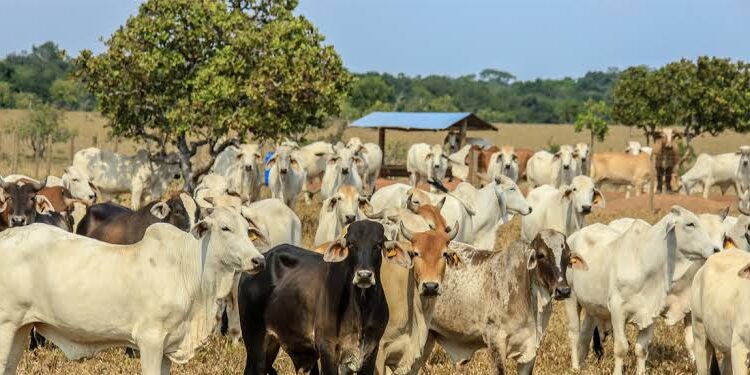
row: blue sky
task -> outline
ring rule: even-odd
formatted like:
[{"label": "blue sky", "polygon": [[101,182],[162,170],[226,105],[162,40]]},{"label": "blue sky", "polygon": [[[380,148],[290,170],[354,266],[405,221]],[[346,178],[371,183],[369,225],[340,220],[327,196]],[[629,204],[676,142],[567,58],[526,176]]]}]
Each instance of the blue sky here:
[{"label": "blue sky", "polygon": [[[421,0],[300,0],[299,12],[314,22],[341,54],[347,67],[355,72],[380,71],[393,73],[458,75],[476,73],[488,67],[506,70],[521,78],[580,76],[587,71],[641,64],[656,66],[684,57],[692,58],[703,54],[750,60],[750,2],[746,0]],[[0,56],[53,39],[73,54],[84,48],[102,50],[98,37],[107,36],[137,9],[137,2],[127,0],[0,0]]]}]

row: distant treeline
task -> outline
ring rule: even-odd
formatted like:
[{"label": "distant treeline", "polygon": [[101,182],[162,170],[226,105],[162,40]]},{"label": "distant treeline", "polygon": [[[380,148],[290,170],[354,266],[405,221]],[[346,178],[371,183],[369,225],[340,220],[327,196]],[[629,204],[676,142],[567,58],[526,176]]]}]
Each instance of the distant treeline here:
[{"label": "distant treeline", "polygon": [[579,78],[517,80],[511,73],[487,68],[477,75],[469,75],[456,78],[436,75],[411,77],[401,74],[395,76],[387,73],[374,73],[356,74],[356,79],[350,89],[350,94],[343,108],[343,117],[354,118],[375,110],[388,111],[470,111],[491,122],[528,123],[572,123],[587,100],[602,100],[611,104],[613,87],[620,73],[616,68],[611,68],[605,72],[592,71]]},{"label": "distant treeline", "polygon": [[18,53],[12,53],[0,60],[0,108],[19,108],[26,109],[41,103],[51,104],[59,108],[73,110],[93,110],[95,106],[94,98],[80,83],[70,77],[70,73],[73,67],[71,59],[53,42],[47,42],[41,45],[32,47],[31,51],[25,51]]}]

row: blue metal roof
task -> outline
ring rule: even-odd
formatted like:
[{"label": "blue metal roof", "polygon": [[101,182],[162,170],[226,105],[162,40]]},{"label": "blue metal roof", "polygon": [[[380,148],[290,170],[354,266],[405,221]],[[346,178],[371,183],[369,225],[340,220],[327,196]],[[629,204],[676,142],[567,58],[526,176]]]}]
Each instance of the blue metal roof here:
[{"label": "blue metal roof", "polygon": [[372,128],[385,128],[411,130],[445,130],[454,126],[460,126],[461,121],[465,119],[469,122],[467,125],[469,130],[497,130],[494,126],[479,118],[470,112],[374,112],[352,122],[351,126],[355,127]]}]

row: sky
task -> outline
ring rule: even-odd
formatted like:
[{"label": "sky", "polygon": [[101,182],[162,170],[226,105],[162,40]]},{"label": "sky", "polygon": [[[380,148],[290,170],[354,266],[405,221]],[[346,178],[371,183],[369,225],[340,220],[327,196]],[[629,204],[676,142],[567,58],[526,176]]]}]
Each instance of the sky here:
[{"label": "sky", "polygon": [[[750,61],[750,1],[744,0],[300,0],[298,12],[311,20],[327,38],[326,43],[334,45],[349,69],[355,72],[373,71],[416,75],[441,74],[455,76],[477,73],[486,68],[505,70],[521,79],[577,77],[588,71],[643,64],[655,67],[684,57],[691,58],[701,55],[713,55]],[[130,0],[0,0],[0,57],[52,39],[73,55],[85,48],[101,51],[104,47],[98,38],[108,36],[137,10],[137,2]]]}]

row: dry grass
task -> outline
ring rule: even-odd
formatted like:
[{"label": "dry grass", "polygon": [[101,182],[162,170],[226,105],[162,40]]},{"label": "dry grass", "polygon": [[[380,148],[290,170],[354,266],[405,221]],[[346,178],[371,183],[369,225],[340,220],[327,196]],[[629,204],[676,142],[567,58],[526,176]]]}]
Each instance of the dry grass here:
[{"label": "dry grass", "polygon": [[[107,374],[133,374],[140,370],[138,360],[126,357],[121,349],[109,350],[91,359],[80,361],[68,361],[60,351],[53,347],[47,347],[33,353],[25,352],[19,370],[20,374],[63,374],[70,375]],[[713,212],[732,202],[732,198],[723,198],[716,201],[705,201],[699,198],[657,197],[657,205],[662,212],[648,212],[645,197],[624,203],[621,193],[607,192],[607,210],[594,211],[588,222],[606,222],[625,216],[642,218],[654,223],[672,203],[682,203],[697,212]],[[233,347],[223,338],[212,338],[206,347],[201,350],[198,356],[185,365],[173,366],[172,374],[241,374],[244,368],[245,352],[242,346]],[[695,372],[682,343],[682,326],[666,327],[659,321],[652,345],[648,365],[652,373],[672,375]],[[499,144],[510,143],[519,147],[544,148],[551,136],[555,143],[569,143],[586,140],[586,134],[575,134],[570,126],[550,125],[502,125],[498,133],[480,132],[471,136],[485,136]],[[558,303],[536,363],[536,374],[571,373],[566,325],[562,306]],[[423,374],[445,375],[457,373],[468,374],[491,374],[490,362],[486,353],[480,351],[469,364],[458,370],[454,369],[444,351],[437,349],[423,370]],[[106,139],[106,132],[102,127],[105,122],[101,117],[86,113],[71,113],[66,118],[66,124],[79,130],[76,147],[90,147],[92,134],[98,136],[100,145],[113,150],[112,144],[103,145]],[[736,149],[746,138],[736,134],[726,134],[718,138],[702,137],[696,140],[696,151],[715,153]],[[388,147],[398,151],[408,143],[421,142],[441,142],[444,136],[441,132],[410,133],[408,137],[400,132],[388,132]],[[306,246],[311,245],[317,223],[320,204],[317,200],[310,207],[299,201],[296,208],[303,225],[303,241]],[[613,367],[612,339],[605,341],[606,357],[599,363],[589,356],[588,367],[581,374],[608,374]],[[623,127],[614,127],[602,149],[621,150],[627,139],[643,139]],[[498,248],[502,249],[520,236],[520,218],[515,218],[511,223],[503,227],[498,236]],[[8,135],[0,132],[0,171],[6,171],[9,166],[7,156],[13,145]],[[59,173],[68,162],[68,145],[63,145],[55,153],[53,173]],[[358,129],[348,129],[344,137],[359,136],[368,141],[376,141],[376,132]],[[274,365],[281,374],[294,374],[291,361],[283,354]],[[9,119],[17,119],[24,114],[18,111],[0,111],[0,127],[6,127]],[[632,352],[626,365],[629,373],[635,368]],[[118,148],[127,152],[134,150],[133,144],[123,144]],[[630,340],[634,341],[634,332],[630,330]],[[20,171],[29,174],[31,167]],[[511,372],[516,372],[512,365]]]}]

